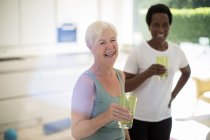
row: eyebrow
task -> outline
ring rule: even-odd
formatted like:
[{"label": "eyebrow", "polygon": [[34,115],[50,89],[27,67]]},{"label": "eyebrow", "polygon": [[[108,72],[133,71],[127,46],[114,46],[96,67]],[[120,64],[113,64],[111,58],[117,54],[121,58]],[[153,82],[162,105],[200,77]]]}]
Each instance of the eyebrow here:
[{"label": "eyebrow", "polygon": [[[116,39],[118,37],[113,36],[115,37],[111,37],[110,39]],[[99,41],[105,41],[105,39],[99,39]]]}]

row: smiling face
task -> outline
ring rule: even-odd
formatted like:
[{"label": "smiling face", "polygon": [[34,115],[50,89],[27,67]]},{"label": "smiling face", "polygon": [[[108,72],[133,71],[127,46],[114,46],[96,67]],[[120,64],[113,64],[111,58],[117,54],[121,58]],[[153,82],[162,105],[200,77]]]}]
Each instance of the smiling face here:
[{"label": "smiling face", "polygon": [[100,38],[95,42],[95,46],[92,49],[93,54],[96,62],[111,66],[113,66],[115,62],[118,55],[118,46],[116,33],[111,29],[107,29],[103,31]]},{"label": "smiling face", "polygon": [[154,40],[160,42],[164,42],[166,39],[168,35],[169,31],[169,27],[170,27],[168,15],[164,13],[156,13],[152,15],[151,24],[149,25],[149,29],[151,33],[153,41]]}]

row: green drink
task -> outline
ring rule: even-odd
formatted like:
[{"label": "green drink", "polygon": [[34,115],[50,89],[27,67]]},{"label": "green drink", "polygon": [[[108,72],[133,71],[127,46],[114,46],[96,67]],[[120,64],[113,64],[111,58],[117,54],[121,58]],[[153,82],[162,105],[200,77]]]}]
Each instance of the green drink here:
[{"label": "green drink", "polygon": [[126,122],[124,121],[119,121],[118,124],[120,128],[126,129],[130,129],[132,127],[133,121],[133,113],[130,113],[132,119],[131,120]]},{"label": "green drink", "polygon": [[[157,56],[156,59],[156,63],[159,64],[164,65],[162,66],[168,67],[168,57],[166,56]],[[167,72],[159,76],[159,80],[164,80],[167,76]]]},{"label": "green drink", "polygon": [[118,121],[118,124],[120,128],[126,129],[130,129],[132,127],[133,121],[133,116],[135,112],[136,105],[137,99],[137,97],[127,94],[121,96],[119,101],[120,105],[121,105],[127,108],[128,109],[131,116],[131,120],[127,121]]}]

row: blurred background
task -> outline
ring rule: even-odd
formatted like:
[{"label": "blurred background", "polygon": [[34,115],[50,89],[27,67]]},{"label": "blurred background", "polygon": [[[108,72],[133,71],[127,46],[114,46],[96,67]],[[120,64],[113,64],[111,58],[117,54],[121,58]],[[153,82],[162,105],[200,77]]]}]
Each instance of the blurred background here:
[{"label": "blurred background", "polygon": [[[210,0],[122,0],[0,0],[0,140],[4,140],[4,137],[7,131],[13,129],[19,140],[74,140],[71,136],[71,120],[70,115],[72,90],[79,75],[92,64],[93,60],[92,56],[85,44],[85,31],[88,25],[96,20],[104,20],[110,22],[118,29],[119,39],[120,54],[115,65],[116,68],[123,70],[126,58],[129,52],[134,46],[138,46],[142,41],[150,39],[150,35],[145,20],[145,15],[150,5],[158,3],[165,3],[171,8],[173,15],[173,21],[168,40],[176,43],[183,49],[186,54],[192,69],[192,74],[188,83],[183,89],[172,105],[173,109],[173,124],[171,140],[209,140],[208,136],[210,132],[210,65],[209,61],[210,57],[210,47],[209,43],[210,35]],[[178,79],[179,73],[177,73],[174,82]]]}]

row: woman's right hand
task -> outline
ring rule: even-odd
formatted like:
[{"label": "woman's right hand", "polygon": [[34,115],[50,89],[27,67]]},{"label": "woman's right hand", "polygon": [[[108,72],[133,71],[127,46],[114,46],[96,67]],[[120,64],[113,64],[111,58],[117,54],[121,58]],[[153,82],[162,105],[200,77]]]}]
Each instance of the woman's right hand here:
[{"label": "woman's right hand", "polygon": [[148,75],[152,76],[155,75],[161,75],[167,72],[167,69],[165,68],[166,67],[160,64],[153,64],[145,71],[149,74]]},{"label": "woman's right hand", "polygon": [[129,114],[129,110],[127,108],[115,103],[112,103],[109,107],[107,111],[108,115],[110,119],[111,120],[115,120],[119,121],[120,120],[127,121],[131,120],[131,115]]}]

